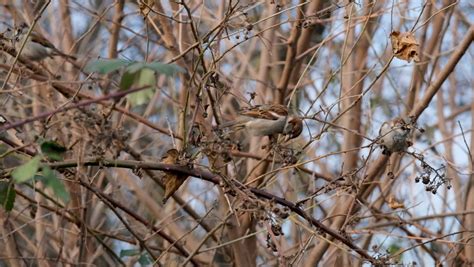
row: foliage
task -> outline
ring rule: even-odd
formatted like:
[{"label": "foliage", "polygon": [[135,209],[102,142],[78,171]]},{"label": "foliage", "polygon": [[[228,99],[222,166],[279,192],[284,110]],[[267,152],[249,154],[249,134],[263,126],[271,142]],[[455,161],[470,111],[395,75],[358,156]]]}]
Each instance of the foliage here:
[{"label": "foliage", "polygon": [[133,106],[141,105],[147,103],[153,95],[154,88],[156,83],[155,73],[163,74],[167,76],[173,76],[184,72],[184,69],[176,65],[157,62],[153,62],[149,63],[145,62],[122,60],[124,59],[101,59],[89,62],[85,69],[87,72],[96,72],[102,74],[107,74],[115,71],[121,68],[124,68],[124,72],[122,75],[120,82],[120,89],[127,90],[133,86],[140,87],[146,87],[151,88],[146,90],[133,93],[128,96],[128,99]]}]

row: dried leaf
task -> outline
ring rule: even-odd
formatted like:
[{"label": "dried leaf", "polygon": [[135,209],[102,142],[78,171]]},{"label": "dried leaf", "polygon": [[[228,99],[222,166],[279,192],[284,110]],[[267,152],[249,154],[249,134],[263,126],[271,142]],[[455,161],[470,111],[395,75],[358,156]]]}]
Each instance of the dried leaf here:
[{"label": "dried leaf", "polygon": [[[165,191],[163,201],[165,203],[173,193],[177,191],[180,186],[184,183],[188,176],[186,175],[178,174],[174,172],[166,171],[165,170],[165,174],[163,178],[163,182],[165,187]],[[175,149],[169,149],[162,158],[161,162],[165,164],[176,164],[179,156],[179,152]]]},{"label": "dried leaf", "polygon": [[397,31],[393,31],[390,35],[391,45],[392,43],[392,49],[395,57],[410,62],[413,60],[416,62],[420,61],[419,56],[419,44],[416,40],[412,32],[405,32],[401,33]]},{"label": "dried leaf", "polygon": [[403,203],[399,203],[393,196],[390,196],[388,200],[388,204],[391,209],[397,209],[401,208],[404,209],[405,207]]},{"label": "dried leaf", "polygon": [[146,18],[152,10],[152,9],[154,5],[154,1],[152,0],[139,0],[138,2],[138,6],[142,15]]}]

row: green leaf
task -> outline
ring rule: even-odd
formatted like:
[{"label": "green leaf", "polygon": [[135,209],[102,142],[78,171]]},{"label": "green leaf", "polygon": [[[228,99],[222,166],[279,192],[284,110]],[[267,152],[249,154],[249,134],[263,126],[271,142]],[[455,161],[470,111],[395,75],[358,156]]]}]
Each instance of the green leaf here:
[{"label": "green leaf", "polygon": [[167,64],[159,62],[153,62],[149,63],[143,62],[136,62],[134,63],[129,65],[126,69],[127,72],[134,73],[146,68],[150,69],[158,73],[165,74],[163,75],[171,76],[175,75],[179,73],[184,73],[185,69],[177,65],[173,64]]},{"label": "green leaf", "polygon": [[37,173],[40,166],[40,162],[41,158],[40,156],[36,156],[26,163],[18,167],[14,170],[13,171],[11,175],[16,183],[20,183],[25,182],[29,180],[34,177],[35,174]]},{"label": "green leaf", "polygon": [[140,91],[127,95],[127,96],[128,101],[130,102],[132,106],[138,106],[147,103],[152,97],[154,93],[152,89],[148,89]]},{"label": "green leaf", "polygon": [[143,87],[147,86],[152,88],[140,91],[127,95],[127,99],[131,104],[133,106],[141,105],[147,103],[152,97],[154,93],[153,89],[156,83],[156,79],[154,71],[146,68],[142,69],[135,78],[135,82],[134,84],[138,87]]},{"label": "green leaf", "polygon": [[153,89],[156,84],[156,79],[154,71],[150,69],[145,68],[141,70],[140,70],[139,74],[137,78],[137,86],[140,87],[148,86]]},{"label": "green leaf", "polygon": [[40,147],[43,154],[44,153],[50,159],[59,161],[63,159],[62,156],[67,150],[66,148],[53,141],[46,141],[42,143],[41,143]]},{"label": "green leaf", "polygon": [[147,266],[152,264],[152,262],[150,256],[149,257],[148,253],[144,253],[139,257],[138,262],[139,262],[141,266]]},{"label": "green leaf", "polygon": [[141,70],[146,67],[146,63],[144,62],[136,62],[134,63],[129,65],[126,69],[126,71],[131,73],[135,73]]},{"label": "green leaf", "polygon": [[387,253],[394,254],[396,253],[402,248],[396,244],[391,244],[388,248],[387,250],[389,252]]},{"label": "green leaf", "polygon": [[105,74],[110,73],[121,68],[122,67],[129,65],[133,62],[128,60],[122,59],[98,59],[88,63],[85,68],[86,73],[87,72],[96,72],[101,74]]},{"label": "green leaf", "polygon": [[173,64],[167,64],[159,62],[153,62],[151,63],[147,63],[145,66],[157,72],[168,76],[172,76],[177,74],[180,73],[184,73],[185,71],[185,69],[177,65]]},{"label": "green leaf", "polygon": [[122,75],[120,83],[120,89],[125,90],[129,89],[133,84],[135,80],[138,75],[137,73],[131,73],[127,71]]},{"label": "green leaf", "polygon": [[38,176],[39,180],[43,182],[46,188],[50,188],[53,192],[55,196],[59,198],[65,203],[66,203],[70,200],[70,196],[64,185],[61,180],[57,177],[53,170],[47,166],[43,166],[42,171],[42,176]]},{"label": "green leaf", "polygon": [[122,257],[135,256],[140,254],[140,250],[136,249],[124,249],[120,251],[120,255],[121,259]]},{"label": "green leaf", "polygon": [[14,189],[14,184],[8,181],[0,181],[0,203],[4,209],[8,212],[12,210],[13,208],[16,195],[16,191]]},{"label": "green leaf", "polygon": [[[402,247],[395,243],[391,243],[387,249],[387,251],[390,255],[394,255],[401,251]],[[401,262],[402,258],[403,255],[401,254],[394,259],[398,262]]]}]

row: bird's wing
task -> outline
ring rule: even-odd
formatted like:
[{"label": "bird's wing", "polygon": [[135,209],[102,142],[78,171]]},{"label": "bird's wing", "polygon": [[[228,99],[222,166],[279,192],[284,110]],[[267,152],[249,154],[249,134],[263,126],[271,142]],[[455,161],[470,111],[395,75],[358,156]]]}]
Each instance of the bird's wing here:
[{"label": "bird's wing", "polygon": [[272,120],[276,120],[282,117],[286,117],[288,115],[288,111],[286,107],[282,105],[276,104],[274,105],[260,105],[249,108],[243,109],[239,112],[240,115],[254,118],[258,118]]}]

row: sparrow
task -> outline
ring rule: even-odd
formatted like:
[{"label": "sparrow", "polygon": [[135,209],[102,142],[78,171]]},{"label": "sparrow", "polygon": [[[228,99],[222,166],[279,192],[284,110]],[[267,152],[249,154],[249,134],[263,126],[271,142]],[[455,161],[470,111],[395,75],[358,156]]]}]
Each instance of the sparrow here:
[{"label": "sparrow", "polygon": [[394,152],[402,152],[404,151],[413,144],[409,139],[412,131],[412,128],[410,124],[406,123],[404,119],[400,118],[397,118],[391,121],[383,123],[379,131],[379,140],[378,142],[384,150],[381,152],[385,155],[389,155]]},{"label": "sparrow", "polygon": [[[165,175],[163,177],[163,182],[165,189],[163,200],[163,204],[173,195],[184,182],[188,176],[170,171],[164,171]],[[161,163],[168,164],[176,164],[178,160],[179,156],[179,151],[175,149],[170,149],[161,157]]]},{"label": "sparrow", "polygon": [[41,61],[47,57],[58,56],[69,58],[76,60],[76,57],[69,55],[65,54],[57,49],[54,45],[45,38],[37,33],[33,31],[27,36],[29,26],[25,22],[17,28],[13,39],[14,47],[19,52],[23,42],[26,37],[28,38],[26,43],[21,52],[22,56],[29,59],[33,61]]},{"label": "sparrow", "polygon": [[235,122],[231,122],[221,125],[221,127],[232,127],[237,130],[244,129],[251,135],[256,136],[273,136],[277,134],[285,135],[289,140],[297,137],[301,134],[303,127],[302,119],[296,116],[290,115],[286,106],[278,104],[274,104],[272,105],[259,105],[252,107],[243,109],[239,112],[240,118]]}]

